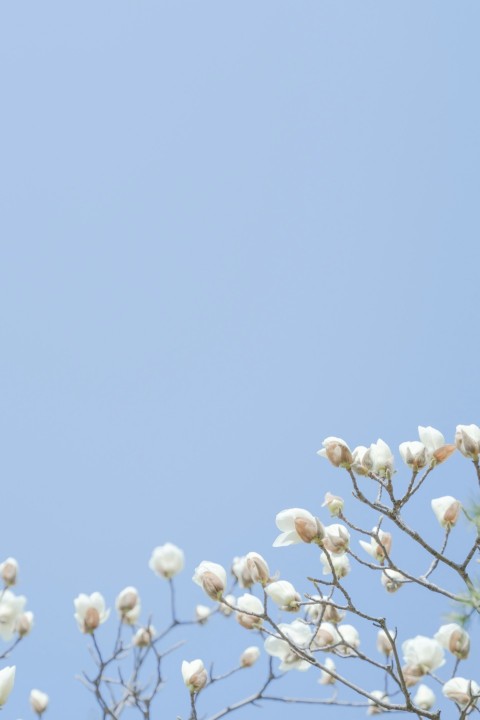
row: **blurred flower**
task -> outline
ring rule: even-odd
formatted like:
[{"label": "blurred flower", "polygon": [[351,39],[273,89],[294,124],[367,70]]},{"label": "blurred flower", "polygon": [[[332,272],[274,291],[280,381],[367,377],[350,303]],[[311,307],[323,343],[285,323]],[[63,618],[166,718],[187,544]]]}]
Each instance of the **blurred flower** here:
[{"label": "blurred flower", "polygon": [[[295,653],[287,641],[277,637],[269,636],[264,642],[265,651],[270,655],[282,659],[279,668],[282,672],[294,669],[301,671],[307,671],[310,667],[310,663]],[[307,649],[312,637],[312,634],[308,626],[302,620],[296,620],[290,624],[282,623],[278,625],[279,629],[288,639],[294,645],[302,650]]]},{"label": "blurred flower", "polygon": [[358,632],[355,627],[349,624],[343,624],[338,626],[338,632],[340,636],[340,643],[335,651],[337,654],[346,657],[351,656],[356,654],[355,651],[360,645],[360,637]]},{"label": "blurred flower", "polygon": [[390,593],[394,593],[400,588],[403,583],[408,582],[408,578],[405,577],[401,572],[388,568],[382,572],[381,582],[384,588]]},{"label": "blurred flower", "polygon": [[252,629],[261,627],[263,620],[264,609],[263,604],[258,598],[253,595],[247,593],[237,599],[237,610],[236,619],[241,625],[247,629]]},{"label": "blurred flower", "polygon": [[465,659],[468,657],[470,649],[470,637],[466,630],[456,623],[449,623],[451,624],[442,625],[434,636],[434,639],[438,641],[442,647],[446,649],[459,659]]},{"label": "blurred flower", "polygon": [[351,468],[356,474],[361,475],[368,475],[370,471],[369,467],[364,464],[364,458],[368,451],[368,448],[364,446],[357,446],[353,451],[352,456],[353,462]]},{"label": "blurred flower", "polygon": [[184,682],[191,694],[197,693],[205,687],[208,677],[202,660],[198,659],[189,662],[183,660],[181,669]]},{"label": "blurred flower", "polygon": [[0,706],[3,706],[6,702],[14,686],[16,666],[7,666],[0,671]]},{"label": "blurred flower", "polygon": [[227,617],[231,615],[236,604],[236,599],[234,595],[230,594],[223,599],[229,604],[227,605],[222,602],[220,602],[218,606],[220,613]]},{"label": "blurred flower", "polygon": [[331,675],[328,671],[336,672],[336,667],[334,661],[330,658],[327,657],[323,663],[326,670],[321,669],[321,674],[318,682],[323,685],[328,685],[336,683],[336,678]]},{"label": "blurred flower", "polygon": [[330,562],[331,563],[335,571],[337,578],[343,578],[349,573],[351,568],[348,557],[347,555],[340,555],[330,554],[330,558],[328,558],[326,553],[322,552],[320,556],[320,560],[323,566],[323,575],[327,575],[332,573]]},{"label": "blurred flower", "polygon": [[22,613],[16,617],[15,626],[15,633],[16,631],[21,638],[29,634],[32,628],[33,624],[34,616],[31,611],[27,611]]},{"label": "blurred flower", "polygon": [[37,689],[32,689],[30,693],[29,700],[31,706],[34,712],[41,716],[48,706],[49,700],[49,696],[45,693]]},{"label": "blurred flower", "polygon": [[18,563],[14,558],[10,557],[0,564],[0,574],[6,587],[15,585],[17,581],[18,569]]},{"label": "blurred flower", "polygon": [[458,519],[462,506],[460,502],[451,496],[445,496],[431,500],[431,507],[437,519],[441,526],[447,529],[454,527]]},{"label": "blurred flower", "polygon": [[295,612],[298,610],[301,597],[290,582],[283,580],[270,583],[265,589],[266,594],[283,610]]},{"label": "blurred flower", "polygon": [[4,590],[0,597],[0,636],[3,640],[8,641],[12,638],[16,628],[17,618],[22,614],[26,601],[26,597],[22,596],[17,596],[9,590]]},{"label": "blurred flower", "polygon": [[259,554],[255,552],[249,552],[246,556],[246,564],[251,577],[254,583],[259,582],[264,586],[269,582],[270,578],[269,568],[264,558]]},{"label": "blurred flower", "polygon": [[423,710],[430,710],[436,702],[436,698],[434,693],[429,687],[424,684],[420,684],[414,697],[413,696],[413,701],[416,706]]},{"label": "blurred flower", "polygon": [[99,592],[95,592],[89,596],[85,594],[81,594],[74,600],[75,612],[74,616],[81,632],[86,633],[92,633],[98,626],[106,621],[109,617],[110,611],[105,609],[105,600]]},{"label": "blurred flower", "polygon": [[458,425],[456,429],[455,439],[455,443],[457,447],[464,456],[478,462],[480,451],[480,427],[474,424],[469,425]]},{"label": "blurred flower", "polygon": [[311,604],[306,606],[306,616],[309,621],[316,624],[322,619],[322,621],[329,622],[336,624],[342,621],[345,615],[345,611],[339,611],[330,601],[328,602],[320,595],[311,596],[311,601],[316,601]]},{"label": "blurred flower", "polygon": [[319,649],[323,649],[337,644],[341,639],[336,627],[331,623],[322,621],[314,633],[313,642],[313,646]]},{"label": "blurred flower", "polygon": [[225,569],[221,565],[208,561],[202,561],[196,569],[192,580],[203,589],[209,597],[215,600],[219,600],[222,596],[226,588],[227,577]]},{"label": "blurred flower", "polygon": [[322,442],[323,448],[316,453],[321,457],[325,457],[336,467],[349,468],[352,462],[352,455],[348,446],[343,439],[333,437],[328,437]]},{"label": "blurred flower", "polygon": [[149,625],[148,627],[142,627],[137,630],[132,640],[133,644],[137,647],[148,647],[152,642],[156,634],[156,631],[153,625]]},{"label": "blurred flower", "polygon": [[149,563],[150,569],[158,575],[169,580],[182,571],[184,564],[184,555],[183,551],[172,543],[167,542],[166,544],[156,547],[153,551]]},{"label": "blurred flower", "polygon": [[442,691],[444,696],[458,704],[462,710],[469,706],[473,708],[477,705],[477,700],[480,693],[480,687],[475,681],[466,679],[461,677],[454,677],[446,682],[443,686]]},{"label": "blurred flower", "polygon": [[325,536],[323,542],[323,547],[331,553],[336,554],[343,554],[349,546],[350,539],[350,535],[346,527],[340,524],[336,523],[327,526],[324,528]]},{"label": "blurred flower", "polygon": [[279,512],[276,517],[276,525],[282,532],[276,539],[273,544],[274,547],[286,546],[301,542],[310,542],[320,540],[323,536],[323,527],[319,520],[308,511],[300,508],[291,508]]},{"label": "blurred flower", "polygon": [[234,576],[242,588],[250,588],[254,582],[249,569],[248,569],[246,556],[236,556],[233,560],[231,571]]},{"label": "blurred flower", "polygon": [[116,608],[123,623],[134,625],[137,623],[141,610],[141,605],[139,595],[135,587],[129,586],[120,592],[116,599]]},{"label": "blurred flower", "polygon": [[409,442],[404,442],[400,444],[399,449],[400,454],[404,463],[415,471],[417,471],[431,462],[431,454],[423,442],[415,441],[411,441]]},{"label": "blurred flower", "polygon": [[382,439],[378,439],[377,443],[372,443],[369,448],[365,453],[362,459],[362,465],[368,469],[374,474],[384,478],[391,478],[394,471],[394,457],[389,447]]},{"label": "blurred flower", "polygon": [[[373,700],[369,699],[368,704],[369,706],[367,711],[367,715],[372,716],[370,715],[380,714],[386,711],[386,709],[379,705]],[[388,704],[390,701],[388,696],[383,692],[385,691],[375,690],[370,693],[370,695],[383,702]]]},{"label": "blurred flower", "polygon": [[195,614],[196,620],[201,624],[205,624],[208,619],[211,613],[211,609],[205,605],[197,604],[195,610]]},{"label": "blurred flower", "polygon": [[250,667],[254,665],[260,656],[261,652],[259,647],[255,646],[250,646],[244,650],[240,658],[240,665],[243,667]]},{"label": "blurred flower", "polygon": [[[390,640],[388,636],[384,630],[380,629],[377,635],[377,641],[376,646],[378,651],[388,656],[392,653],[393,648]],[[396,632],[388,630],[392,639],[395,640],[396,636]]]},{"label": "blurred flower", "polygon": [[409,639],[402,643],[402,650],[405,662],[410,666],[417,668],[424,674],[428,673],[440,667],[445,664],[443,648],[437,640],[419,635],[412,639]]},{"label": "blurred flower", "polygon": [[344,500],[339,496],[334,495],[329,492],[328,491],[325,495],[324,501],[321,507],[327,507],[332,517],[338,516],[342,512],[344,505]]},{"label": "blurred flower", "polygon": [[373,537],[371,537],[370,542],[360,540],[359,543],[364,550],[376,560],[381,563],[383,563],[387,554],[389,554],[391,549],[392,539],[391,533],[382,530],[374,527],[371,532],[378,537],[380,543]]}]

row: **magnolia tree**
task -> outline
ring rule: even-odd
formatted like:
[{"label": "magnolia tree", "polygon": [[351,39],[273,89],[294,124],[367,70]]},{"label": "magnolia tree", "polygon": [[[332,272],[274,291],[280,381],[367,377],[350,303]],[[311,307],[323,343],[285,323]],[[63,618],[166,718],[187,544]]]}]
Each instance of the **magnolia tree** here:
[{"label": "magnolia tree", "polygon": [[[318,518],[311,509],[291,508],[277,512],[278,535],[272,545],[278,549],[301,543],[320,547],[320,564],[314,559],[302,589],[271,571],[263,555],[253,551],[232,561],[230,577],[222,563],[204,560],[199,562],[192,579],[212,602],[195,607],[193,620],[180,618],[176,598],[177,577],[184,568],[184,551],[170,543],[155,548],[149,563],[151,570],[168,583],[170,602],[168,617],[144,616],[138,590],[129,585],[116,596],[117,628],[113,646],[105,647],[101,626],[109,621],[110,612],[101,593],[81,594],[75,599],[75,617],[79,630],[90,638],[93,666],[80,677],[98,704],[99,718],[139,717],[148,720],[159,717],[165,692],[164,663],[176,664],[185,686],[185,698],[176,697],[179,720],[218,720],[236,711],[278,702],[312,706],[338,706],[371,715],[392,712],[431,720],[442,717],[441,705],[448,701],[448,717],[465,718],[478,709],[480,686],[468,670],[472,624],[480,607],[480,588],[472,574],[472,564],[480,547],[480,510],[453,496],[431,497],[431,509],[439,525],[439,543],[430,542],[422,528],[411,526],[408,510],[418,502],[418,492],[438,466],[448,460],[457,449],[470,461],[480,484],[480,427],[458,425],[454,444],[447,444],[441,432],[431,427],[419,427],[419,440],[401,443],[399,453],[408,473],[406,481],[394,479],[394,455],[383,440],[351,450],[343,438],[327,437],[319,453],[345,476],[345,498],[327,491],[322,507],[324,517]],[[214,644],[206,642],[202,658],[192,658],[183,637],[178,641],[178,630],[211,623],[213,615],[223,616],[221,622],[234,622],[228,634],[244,633],[243,648],[237,664],[218,674],[213,671]],[[415,619],[421,618],[422,607],[431,616],[433,598],[456,609],[446,622],[439,621],[434,636],[410,633],[402,617],[387,616],[383,601],[380,612],[372,611],[377,586],[384,594],[416,593]],[[24,612],[25,598],[15,596],[9,588],[16,583],[17,565],[11,557],[0,566],[4,587],[0,600],[0,636],[11,645],[1,658],[5,658],[31,629],[33,614]],[[225,707],[213,708],[209,688],[227,683],[234,674],[247,672],[255,664],[256,690],[243,697],[233,697]],[[309,697],[292,697],[282,692],[282,681],[289,672],[313,670]],[[0,707],[5,704],[14,682],[15,667],[0,669]],[[48,708],[48,696],[40,690],[31,690],[31,708],[40,718]],[[351,582],[350,572],[355,565],[361,570],[362,584]],[[375,651],[365,650],[364,636],[375,636]],[[446,550],[452,533],[459,533],[451,553]],[[467,531],[454,527],[463,515]],[[370,524],[357,520],[357,508]],[[365,584],[372,590],[365,603]],[[329,525],[324,518],[328,513],[334,520]]]}]

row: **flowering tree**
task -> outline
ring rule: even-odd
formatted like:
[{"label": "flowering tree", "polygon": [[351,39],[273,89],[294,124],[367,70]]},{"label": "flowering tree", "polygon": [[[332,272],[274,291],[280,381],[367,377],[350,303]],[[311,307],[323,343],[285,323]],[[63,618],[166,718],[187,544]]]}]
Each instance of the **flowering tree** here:
[{"label": "flowering tree", "polygon": [[[472,574],[472,563],[480,547],[480,512],[453,496],[433,497],[430,506],[443,534],[438,543],[432,543],[408,520],[408,509],[429,476],[457,450],[473,464],[476,480],[480,484],[480,427],[458,425],[454,444],[447,444],[441,432],[431,427],[419,427],[419,440],[400,444],[399,453],[410,474],[406,484],[394,479],[394,456],[383,440],[351,450],[342,438],[327,437],[319,454],[345,475],[351,492],[350,501],[327,491],[322,507],[335,519],[330,525],[305,508],[280,510],[275,519],[280,533],[272,544],[278,549],[301,543],[320,548],[320,570],[312,562],[312,573],[301,593],[291,582],[272,574],[264,557],[255,551],[233,559],[230,581],[223,565],[205,560],[199,563],[192,579],[215,605],[197,605],[194,619],[180,619],[176,601],[176,577],[184,569],[184,552],[170,542],[153,550],[149,568],[168,583],[170,594],[169,618],[152,618],[140,623],[142,611],[138,589],[128,586],[117,595],[118,628],[112,649],[102,647],[100,629],[111,615],[100,592],[75,598],[75,617],[80,631],[91,638],[94,666],[81,677],[95,698],[101,718],[119,719],[127,708],[146,720],[154,719],[164,692],[164,663],[184,642],[175,642],[173,632],[210,621],[212,615],[235,618],[247,644],[235,666],[217,676],[206,662],[213,658],[172,660],[182,675],[189,701],[178,708],[185,720],[218,720],[238,710],[276,702],[331,707],[364,708],[368,716],[389,712],[431,719],[442,717],[438,693],[450,701],[449,715],[464,719],[477,709],[480,687],[461,666],[469,659],[471,624],[480,607],[480,589]],[[421,591],[425,609],[433,597],[455,605],[456,615],[440,626],[432,638],[418,633],[413,638],[396,618],[374,612],[356,599],[358,592],[349,575],[353,566],[358,566],[363,577],[388,593]],[[16,580],[16,562],[10,558],[0,568],[5,585],[0,603],[0,635],[13,643],[5,655],[30,631],[32,615],[23,611],[25,598],[15,597],[9,588]],[[255,665],[258,670],[263,655],[265,668],[258,672],[258,690],[219,709],[208,707],[209,688]],[[309,698],[282,695],[281,680],[290,671],[317,670]],[[446,550],[453,530],[462,514],[474,538],[465,533],[450,554]],[[0,705],[4,704],[13,685],[14,668],[0,670]],[[47,710],[48,696],[34,689],[29,699],[39,717]],[[377,647],[373,653],[365,650],[360,638],[374,633]],[[359,507],[361,519],[372,516],[370,524],[357,520],[355,509]],[[408,554],[397,552],[404,541],[409,545]],[[422,573],[413,567],[423,563]],[[368,678],[368,686],[357,678]]]}]

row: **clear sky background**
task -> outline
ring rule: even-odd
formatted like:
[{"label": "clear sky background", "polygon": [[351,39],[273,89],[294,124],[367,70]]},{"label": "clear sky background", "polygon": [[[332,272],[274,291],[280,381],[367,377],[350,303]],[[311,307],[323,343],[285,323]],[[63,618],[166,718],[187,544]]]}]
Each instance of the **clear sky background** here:
[{"label": "clear sky background", "polygon": [[[102,591],[111,607],[119,589],[136,584],[158,627],[167,607],[166,587],[146,567],[153,547],[169,540],[186,549],[187,569],[180,581],[184,615],[204,596],[188,579],[202,558],[228,564],[233,556],[257,549],[288,579],[319,572],[318,557],[310,548],[273,550],[275,512],[296,505],[318,513],[326,489],[348,494],[346,482],[315,454],[325,435],[341,435],[354,446],[383,438],[395,449],[401,441],[415,438],[417,424],[438,426],[451,441],[457,423],[478,422],[478,290],[479,92],[479,2],[412,1],[190,2],[127,0],[4,2],[0,10],[1,134],[0,226],[2,553],[19,559],[22,591],[36,616],[35,632],[13,655],[19,673],[6,718],[31,717],[26,695],[35,686],[51,694],[50,718],[96,719],[95,704],[73,676],[89,666],[88,644],[74,625],[72,599],[80,592]],[[215,629],[201,628],[168,665],[171,688],[177,686],[180,660],[222,656],[226,625],[214,622]],[[476,488],[469,466],[456,457],[426,494],[415,522],[430,523],[429,497],[445,494],[467,495]],[[444,607],[420,621],[411,600],[386,598],[375,577],[368,592],[399,612],[411,612],[410,635],[436,632]],[[162,717],[187,716],[187,697],[179,685],[175,696],[166,687]],[[253,688],[244,677],[214,703],[205,697],[202,714]],[[292,708],[270,707],[236,717],[292,718]],[[312,673],[287,679],[307,694],[322,693]],[[235,657],[254,639],[235,625],[230,646]]]}]

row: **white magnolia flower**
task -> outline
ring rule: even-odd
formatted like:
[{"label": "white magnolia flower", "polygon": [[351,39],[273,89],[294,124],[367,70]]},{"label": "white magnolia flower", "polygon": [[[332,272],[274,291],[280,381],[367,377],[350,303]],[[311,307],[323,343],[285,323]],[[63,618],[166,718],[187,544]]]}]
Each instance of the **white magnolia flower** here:
[{"label": "white magnolia flower", "polygon": [[255,646],[250,646],[244,650],[240,658],[240,665],[243,667],[251,667],[256,663],[260,656],[261,652],[259,647]]},{"label": "white magnolia flower", "polygon": [[[373,700],[369,699],[368,702],[369,708],[368,706],[367,714],[369,716],[383,713],[386,709],[380,705],[379,705]],[[385,691],[375,690],[370,693],[370,695],[383,702],[388,704],[390,701],[388,696],[383,692]]]},{"label": "white magnolia flower", "polygon": [[464,456],[478,462],[480,451],[480,427],[474,424],[469,425],[458,425],[456,429],[455,439],[455,443],[457,447]]},{"label": "white magnolia flower", "polygon": [[371,537],[370,542],[360,540],[359,543],[363,549],[377,561],[382,563],[385,559],[386,555],[385,553],[389,554],[391,549],[392,539],[391,533],[382,530],[375,527],[371,530],[374,535],[378,536],[380,543],[373,537]]},{"label": "white magnolia flower", "polygon": [[32,628],[34,619],[34,615],[31,611],[27,611],[17,616],[15,623],[15,631],[21,638],[29,634]]},{"label": "white magnolia flower", "polygon": [[403,583],[408,582],[408,578],[405,577],[401,572],[388,568],[382,572],[381,578],[381,582],[383,586],[388,592],[393,593],[399,589]]},{"label": "white magnolia flower", "polygon": [[437,640],[419,635],[414,638],[406,640],[402,645],[402,650],[405,661],[409,667],[418,668],[424,675],[444,665],[445,663],[443,648]]},{"label": "white magnolia flower", "polygon": [[321,457],[325,457],[336,467],[349,468],[352,462],[352,455],[348,446],[343,439],[333,437],[328,437],[322,442],[323,448],[316,453]]},{"label": "white magnolia flower", "polygon": [[336,683],[336,678],[331,675],[329,671],[336,672],[336,667],[334,661],[330,658],[327,657],[323,663],[325,670],[321,669],[321,674],[318,683],[324,685],[328,685]]},{"label": "white magnolia flower", "polygon": [[74,616],[76,621],[81,632],[86,633],[91,633],[107,620],[111,611],[105,609],[105,600],[99,592],[95,592],[89,596],[82,593],[74,599],[75,612]]},{"label": "white magnolia flower", "polygon": [[236,597],[231,594],[227,594],[224,599],[227,604],[220,602],[218,606],[220,613],[226,617],[230,616],[233,612],[236,605]]},{"label": "white magnolia flower", "polygon": [[132,641],[135,646],[140,647],[148,647],[156,635],[156,631],[153,625],[149,625],[148,627],[142,627],[137,630],[134,636]]},{"label": "white magnolia flower", "polygon": [[227,580],[227,575],[225,569],[219,564],[208,561],[202,561],[196,569],[192,580],[204,590],[208,596],[215,600],[219,600],[222,596],[226,588]]},{"label": "white magnolia flower", "polygon": [[409,442],[404,442],[399,445],[399,452],[405,464],[416,471],[424,467],[428,464],[430,464],[432,456],[428,449],[423,442],[415,441],[411,441]]},{"label": "white magnolia flower", "polygon": [[351,468],[356,474],[361,475],[368,475],[371,469],[364,464],[364,459],[369,449],[365,446],[358,446],[353,450],[352,457],[353,460]]},{"label": "white magnolia flower", "polygon": [[391,478],[394,471],[394,457],[389,447],[382,439],[378,439],[377,443],[372,443],[367,451],[364,455],[361,463],[370,470],[374,474],[384,478]]},{"label": "white magnolia flower", "polygon": [[141,610],[140,598],[137,589],[131,586],[128,586],[120,592],[116,599],[116,608],[120,617],[123,622],[129,625],[134,625],[137,623]]},{"label": "white magnolia flower", "polygon": [[438,430],[430,426],[425,427],[421,426],[418,426],[418,431],[420,440],[426,447],[432,455],[446,444],[445,439],[442,433]]},{"label": "white magnolia flower", "polygon": [[158,575],[166,579],[170,579],[182,571],[184,564],[184,555],[183,551],[172,543],[168,543],[157,547],[153,550],[149,565],[150,569]]},{"label": "white magnolia flower", "polygon": [[306,617],[309,622],[316,624],[321,621],[320,620],[337,624],[342,621],[345,615],[345,611],[341,611],[320,595],[311,596],[312,604],[306,606]]},{"label": "white magnolia flower", "polygon": [[431,500],[431,507],[437,519],[441,526],[447,529],[451,529],[456,524],[462,507],[461,503],[452,496],[444,496]]},{"label": "white magnolia flower", "polygon": [[17,581],[18,571],[18,564],[15,558],[10,557],[0,564],[0,575],[6,587],[15,585]]},{"label": "white magnolia flower", "polygon": [[438,641],[442,647],[446,649],[458,658],[461,659],[465,659],[468,657],[470,648],[470,637],[466,630],[456,623],[449,623],[451,624],[442,625],[434,636],[434,639]]},{"label": "white magnolia flower", "polygon": [[250,588],[254,582],[250,572],[247,565],[247,560],[246,556],[235,556],[233,559],[231,571],[234,576],[237,580],[239,584],[242,588]]},{"label": "white magnolia flower", "polygon": [[[382,629],[378,630],[376,646],[378,651],[388,656],[393,652],[392,644],[386,632]],[[394,631],[388,630],[389,634],[391,638],[395,641],[396,635]]]},{"label": "white magnolia flower", "polygon": [[346,527],[338,523],[330,524],[324,528],[325,536],[323,541],[323,545],[326,550],[333,554],[343,554],[348,549],[350,540],[350,535]]},{"label": "white magnolia flower", "polygon": [[0,706],[3,706],[6,702],[13,688],[15,679],[16,666],[7,666],[0,671]]},{"label": "white magnolia flower", "polygon": [[416,706],[423,710],[430,710],[436,702],[436,698],[434,693],[429,687],[424,684],[420,684],[414,697],[413,696],[413,701]]},{"label": "white magnolia flower", "polygon": [[336,576],[339,578],[345,577],[350,571],[350,564],[347,554],[341,555],[330,554],[328,559],[326,552],[322,552],[320,556],[320,560],[323,566],[323,575],[327,575],[332,573],[330,562],[333,566]]},{"label": "white magnolia flower", "polygon": [[342,640],[335,625],[329,622],[321,622],[315,632],[313,642],[313,646],[318,649],[328,648],[335,645]]},{"label": "white magnolia flower", "polygon": [[258,598],[251,594],[247,593],[238,598],[236,605],[237,609],[236,619],[241,625],[247,629],[253,629],[262,626],[264,610],[263,603]]},{"label": "white magnolia flower", "polygon": [[324,502],[322,503],[322,507],[327,507],[332,517],[340,516],[344,506],[344,500],[339,496],[334,495],[329,492],[325,494]]},{"label": "white magnolia flower", "polygon": [[211,609],[207,606],[199,604],[195,606],[195,618],[200,624],[204,624],[208,619],[211,613]]},{"label": "white magnolia flower", "polygon": [[[266,652],[270,655],[281,659],[281,663],[279,669],[283,671],[294,669],[301,671],[307,671],[310,667],[310,663],[300,657],[293,651],[288,642],[280,638],[269,636],[265,641],[264,645]],[[296,620],[290,624],[279,624],[279,628],[284,635],[296,646],[300,649],[306,649],[311,641],[312,635],[308,626],[300,620]]]},{"label": "white magnolia flower", "polygon": [[7,642],[11,640],[16,629],[17,618],[22,614],[26,603],[26,597],[22,596],[17,596],[9,590],[4,590],[0,597],[0,637]]},{"label": "white magnolia flower", "polygon": [[273,543],[273,547],[286,546],[302,542],[311,542],[323,538],[323,527],[319,520],[308,511],[300,508],[291,508],[279,512],[276,516],[276,525],[282,532]]},{"label": "white magnolia flower", "polygon": [[355,655],[355,651],[360,645],[360,637],[358,632],[355,627],[349,624],[343,624],[338,626],[338,632],[340,636],[340,643],[335,651],[337,654],[345,657]]},{"label": "white magnolia flower", "polygon": [[444,696],[458,704],[462,710],[469,706],[473,708],[477,705],[477,700],[480,694],[480,687],[475,681],[466,679],[461,677],[454,677],[446,682],[442,688],[442,692]]},{"label": "white magnolia flower", "polygon": [[201,659],[197,659],[190,662],[183,660],[181,668],[184,683],[192,694],[197,693],[205,687],[208,677],[207,672]]},{"label": "white magnolia flower", "polygon": [[246,556],[246,564],[251,577],[254,583],[258,582],[265,586],[270,581],[270,573],[268,565],[264,558],[259,553],[253,552],[249,552]]},{"label": "white magnolia flower", "polygon": [[298,610],[301,597],[292,584],[289,581],[282,580],[270,583],[265,589],[266,594],[282,609],[284,610],[296,612]]},{"label": "white magnolia flower", "polygon": [[44,713],[48,706],[49,700],[49,696],[45,693],[37,689],[32,689],[30,693],[29,700],[32,710],[40,716]]}]

